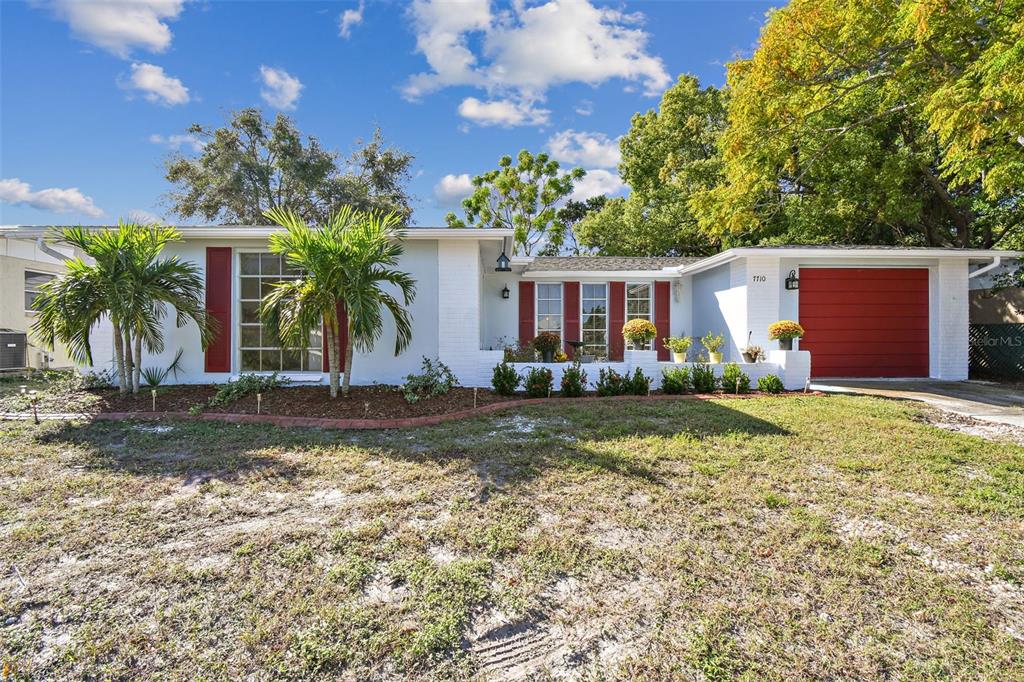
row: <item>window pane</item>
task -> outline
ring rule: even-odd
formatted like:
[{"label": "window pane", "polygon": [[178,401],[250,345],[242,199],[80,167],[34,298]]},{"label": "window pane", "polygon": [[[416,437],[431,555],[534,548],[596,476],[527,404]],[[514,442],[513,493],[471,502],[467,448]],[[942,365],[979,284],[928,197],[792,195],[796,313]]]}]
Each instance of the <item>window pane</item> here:
[{"label": "window pane", "polygon": [[241,302],[241,322],[246,323],[256,323],[260,322],[259,311],[259,302]]},{"label": "window pane", "polygon": [[284,350],[282,353],[282,371],[302,371],[301,363],[302,351],[296,350]]},{"label": "window pane", "polygon": [[301,270],[288,264],[287,259],[282,257],[282,274],[286,276],[296,277],[301,274]]},{"label": "window pane", "polygon": [[281,257],[275,254],[260,254],[261,264],[261,275],[281,275]]},{"label": "window pane", "polygon": [[279,280],[275,278],[262,278],[260,286],[260,299],[270,294],[274,286]]},{"label": "window pane", "polygon": [[649,298],[650,290],[648,284],[632,284],[627,286],[627,298]]},{"label": "window pane", "polygon": [[38,294],[33,292],[27,291],[24,294],[24,310],[32,310],[34,301]]},{"label": "window pane", "polygon": [[587,314],[594,313],[601,314],[605,314],[605,301],[601,300],[584,300],[582,306],[582,313]]},{"label": "window pane", "polygon": [[[312,371],[319,372],[323,372],[323,358],[320,351],[309,351],[306,355],[306,364],[302,369]],[[343,358],[339,358],[339,362],[343,364]]]},{"label": "window pane", "polygon": [[259,351],[253,350],[243,350],[241,353],[241,371],[260,371],[259,360]]},{"label": "window pane", "polygon": [[584,284],[582,294],[584,298],[598,298],[602,299],[605,298],[605,285],[601,284]]},{"label": "window pane", "polygon": [[44,273],[40,273],[25,271],[24,274],[24,283],[26,289],[38,290],[42,285],[54,279],[55,275]]},{"label": "window pane", "polygon": [[280,371],[281,365],[280,356],[281,358],[281,352],[277,350],[264,351],[260,351],[261,363],[261,371]]},{"label": "window pane", "polygon": [[240,298],[244,300],[254,300],[260,298],[260,281],[258,278],[250,277],[241,277],[241,294]]},{"label": "window pane", "polygon": [[244,348],[256,348],[260,347],[260,325],[242,325],[241,329],[240,346]]},{"label": "window pane", "polygon": [[240,269],[242,275],[258,275],[259,273],[260,254],[244,253],[240,255]]}]

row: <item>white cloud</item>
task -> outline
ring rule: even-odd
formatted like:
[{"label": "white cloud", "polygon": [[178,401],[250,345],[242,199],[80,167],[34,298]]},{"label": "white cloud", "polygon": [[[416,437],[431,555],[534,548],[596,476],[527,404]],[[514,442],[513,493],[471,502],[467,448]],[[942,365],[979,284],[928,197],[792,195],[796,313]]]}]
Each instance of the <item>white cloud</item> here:
[{"label": "white cloud", "polygon": [[583,116],[588,116],[592,115],[593,111],[593,101],[586,99],[580,101],[574,109],[577,114]]},{"label": "white cloud", "polygon": [[531,103],[508,100],[498,100],[482,101],[474,97],[468,97],[458,106],[458,113],[464,118],[483,126],[499,125],[505,127],[524,125],[543,125],[548,123],[550,110],[534,108]]},{"label": "white cloud", "polygon": [[601,169],[588,170],[584,178],[576,182],[570,198],[581,202],[598,195],[614,195],[622,191],[625,186],[617,173]]},{"label": "white cloud", "polygon": [[434,194],[439,203],[444,206],[457,206],[462,200],[470,195],[474,190],[470,176],[466,174],[457,175],[449,174],[443,177],[434,187]]},{"label": "white cloud", "polygon": [[353,27],[362,23],[363,19],[364,4],[361,0],[357,9],[347,9],[339,16],[339,35],[344,38],[350,38]]},{"label": "white cloud", "polygon": [[165,145],[171,149],[176,151],[184,147],[189,147],[195,152],[200,152],[204,148],[205,144],[201,139],[194,135],[190,134],[174,134],[167,136],[156,134],[149,135],[149,141],[155,144]]},{"label": "white cloud", "polygon": [[132,209],[128,215],[128,219],[135,222],[148,224],[157,223],[165,223],[163,218],[149,211],[142,209]]},{"label": "white cloud", "polygon": [[261,91],[261,96],[266,103],[280,110],[293,110],[304,86],[299,79],[294,77],[282,69],[271,68],[261,64],[260,69],[261,79],[264,87]]},{"label": "white cloud", "polygon": [[595,7],[585,0],[553,0],[537,6],[516,1],[509,10],[492,13],[489,0],[454,2],[450,0],[415,0],[409,13],[417,39],[417,51],[424,55],[431,70],[413,75],[403,87],[403,94],[410,100],[450,86],[472,86],[484,89],[490,97],[517,101],[521,107],[543,101],[549,87],[570,82],[580,82],[597,85],[615,77],[641,84],[648,95],[658,95],[671,81],[661,59],[650,55],[646,48],[648,34],[638,26],[641,15],[624,13],[615,9]]},{"label": "white cloud", "polygon": [[125,88],[140,91],[147,101],[163,104],[169,106],[173,105],[184,104],[190,101],[189,91],[179,79],[166,75],[162,67],[145,63],[132,63],[131,68],[131,74],[127,81],[120,84]]},{"label": "white cloud", "polygon": [[95,205],[92,198],[84,195],[76,188],[48,188],[33,192],[30,185],[17,178],[10,179],[0,179],[0,201],[16,205],[24,205],[39,209],[61,213],[80,213],[93,218],[104,216],[104,211]]},{"label": "white cloud", "polygon": [[553,135],[547,142],[547,147],[553,157],[561,162],[599,168],[615,168],[621,160],[621,154],[619,146],[619,139],[612,139],[602,133],[578,132],[570,129]]},{"label": "white cloud", "polygon": [[67,22],[74,34],[83,40],[106,50],[122,58],[127,58],[133,48],[138,47],[153,52],[163,52],[169,47],[173,35],[165,21],[176,19],[183,9],[185,0],[52,0],[45,3],[59,18]]}]

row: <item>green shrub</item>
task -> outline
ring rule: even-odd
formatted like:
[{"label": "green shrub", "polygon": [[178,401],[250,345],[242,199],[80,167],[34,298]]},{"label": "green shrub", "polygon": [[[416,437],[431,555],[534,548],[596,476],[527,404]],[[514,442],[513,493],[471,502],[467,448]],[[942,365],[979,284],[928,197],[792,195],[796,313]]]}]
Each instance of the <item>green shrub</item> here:
[{"label": "green shrub", "polygon": [[500,395],[507,396],[514,395],[521,382],[521,378],[510,364],[505,361],[495,366],[492,377],[492,385],[496,393]]},{"label": "green shrub", "polygon": [[545,398],[550,396],[553,384],[553,376],[551,370],[545,367],[531,367],[526,375],[524,384],[526,395],[530,398]]},{"label": "green shrub", "polygon": [[692,385],[689,367],[676,366],[663,369],[662,389],[665,394],[676,395],[688,393],[692,389]]},{"label": "green shrub", "polygon": [[596,384],[597,395],[603,397],[621,395],[626,392],[627,384],[628,380],[620,375],[614,369],[608,368],[599,370],[599,378]]},{"label": "green shrub", "polygon": [[511,344],[503,346],[503,362],[534,362],[537,358],[537,354],[532,344],[532,340],[519,340]]},{"label": "green shrub", "polygon": [[259,393],[267,393],[276,388],[283,387],[291,381],[287,378],[280,377],[276,372],[270,375],[248,374],[241,374],[235,381],[219,385],[217,392],[209,401],[210,407],[226,405],[248,395]]},{"label": "green shrub", "polygon": [[423,357],[420,374],[413,374],[407,375],[405,382],[401,388],[404,397],[408,403],[415,403],[420,400],[446,394],[454,387],[458,385],[458,381],[449,367],[439,360],[435,362],[426,357]]},{"label": "green shrub", "polygon": [[632,376],[625,379],[624,384],[624,392],[628,394],[637,395],[646,395],[650,392],[651,378],[646,376],[638,366],[635,370]]},{"label": "green shrub", "polygon": [[760,391],[773,394],[783,393],[784,387],[781,378],[774,374],[767,374],[767,375],[760,377],[757,382],[757,386]]},{"label": "green shrub", "polygon": [[561,397],[581,397],[585,391],[588,379],[585,370],[583,370],[579,362],[577,361],[570,366],[566,368],[562,376],[561,383]]},{"label": "green shrub", "polygon": [[748,393],[750,389],[750,379],[748,375],[742,371],[737,363],[728,363],[723,366],[721,382],[722,387],[725,392],[734,393]]},{"label": "green shrub", "polygon": [[693,390],[697,393],[710,393],[716,390],[718,385],[718,381],[711,366],[703,363],[698,363],[693,365],[691,372]]}]

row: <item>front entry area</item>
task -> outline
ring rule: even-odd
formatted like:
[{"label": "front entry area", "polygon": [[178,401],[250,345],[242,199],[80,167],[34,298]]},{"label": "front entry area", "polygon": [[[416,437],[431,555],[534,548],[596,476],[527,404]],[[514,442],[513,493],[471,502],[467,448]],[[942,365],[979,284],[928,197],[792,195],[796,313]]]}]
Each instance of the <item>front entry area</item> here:
[{"label": "front entry area", "polygon": [[811,353],[812,377],[925,377],[929,376],[929,271],[925,268],[805,268],[800,269],[799,320],[806,333],[798,347]]}]

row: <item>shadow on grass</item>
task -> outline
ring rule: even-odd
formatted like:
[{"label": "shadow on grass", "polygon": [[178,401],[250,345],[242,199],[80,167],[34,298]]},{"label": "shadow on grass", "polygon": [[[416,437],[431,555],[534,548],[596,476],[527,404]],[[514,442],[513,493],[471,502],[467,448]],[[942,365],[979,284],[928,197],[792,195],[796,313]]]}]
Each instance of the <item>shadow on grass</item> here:
[{"label": "shadow on grass", "polygon": [[183,476],[195,472],[216,472],[221,480],[255,472],[266,477],[298,479],[314,474],[318,449],[356,447],[372,450],[375,456],[398,461],[442,465],[452,462],[462,463],[474,472],[484,493],[528,481],[551,468],[591,470],[655,482],[659,479],[651,459],[634,454],[643,439],[785,436],[791,433],[774,423],[732,407],[727,402],[693,401],[593,401],[530,407],[465,421],[456,421],[432,427],[373,431],[350,431],[186,421],[63,423],[38,435],[43,442],[67,442],[91,449],[90,465],[145,475]]}]

